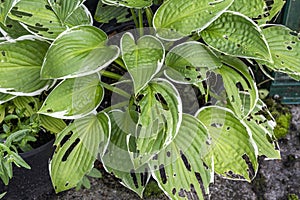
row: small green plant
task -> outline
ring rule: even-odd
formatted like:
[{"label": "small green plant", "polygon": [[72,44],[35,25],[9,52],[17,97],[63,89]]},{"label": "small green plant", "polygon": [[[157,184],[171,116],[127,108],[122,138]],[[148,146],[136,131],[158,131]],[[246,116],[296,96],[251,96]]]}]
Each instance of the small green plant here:
[{"label": "small green plant", "polygon": [[[274,119],[259,96],[252,68],[257,67],[283,72],[296,79],[300,78],[299,57],[300,51],[299,34],[282,25],[275,25],[271,23],[286,2],[282,0],[273,1],[255,0],[251,1],[239,0],[171,0],[163,1],[141,0],[100,0],[96,20],[105,23],[115,20],[120,24],[130,21],[135,25],[136,30],[127,31],[117,30],[109,36],[102,30],[92,25],[93,21],[90,13],[84,5],[84,0],[22,0],[1,2],[1,31],[5,39],[0,44],[0,90],[3,100],[17,96],[35,96],[46,90],[49,94],[38,111],[39,116],[73,120],[66,128],[57,134],[55,144],[56,150],[50,163],[50,172],[54,189],[59,192],[75,187],[81,181],[86,182],[83,177],[90,172],[96,159],[101,160],[105,169],[121,180],[123,184],[141,196],[151,176],[155,179],[159,187],[172,199],[202,199],[207,193],[215,172],[229,179],[251,181],[256,175],[258,168],[257,158],[263,155],[271,159],[279,159],[280,155],[273,130],[276,124]],[[109,101],[104,109],[100,109],[100,104]]]},{"label": "small green plant", "polygon": [[41,135],[39,134],[45,134],[45,127],[47,127],[54,132],[58,132],[62,130],[64,126],[64,122],[60,120],[54,119],[52,120],[48,117],[40,116],[37,112],[41,105],[40,99],[37,97],[28,97],[17,97],[4,103],[0,105],[0,173],[0,177],[6,186],[13,175],[13,170],[12,163],[19,167],[24,167],[30,170],[30,167],[23,159],[18,153],[22,153],[27,152],[33,149],[32,145],[36,142]]}]

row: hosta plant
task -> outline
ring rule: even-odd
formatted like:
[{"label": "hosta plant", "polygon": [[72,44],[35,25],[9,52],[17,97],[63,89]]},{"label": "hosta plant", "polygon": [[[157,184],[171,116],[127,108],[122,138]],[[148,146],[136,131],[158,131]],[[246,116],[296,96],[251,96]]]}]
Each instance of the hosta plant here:
[{"label": "hosta plant", "polygon": [[[141,196],[150,178],[153,177],[166,195],[172,199],[202,199],[210,193],[208,189],[215,173],[229,179],[251,181],[258,171],[258,156],[264,156],[270,159],[280,159],[280,154],[273,131],[275,122],[264,103],[259,98],[253,70],[259,68],[264,72],[277,71],[286,73],[295,79],[300,79],[300,51],[299,34],[282,25],[272,24],[285,2],[281,0],[272,1],[264,0],[247,1],[243,0],[171,0],[163,1],[141,0],[103,0],[99,2],[95,17],[101,23],[115,22],[127,31],[123,32],[121,28],[108,32],[92,25],[93,21],[90,13],[84,4],[84,0],[28,0],[10,1],[1,1],[1,30],[3,37],[0,47],[0,86],[1,98],[13,98],[17,96],[35,96],[46,90],[49,94],[37,113],[54,118],[71,120],[68,126],[57,135],[55,143],[56,149],[49,167],[54,189],[59,192],[75,187],[92,168],[95,160],[99,159],[107,171],[119,178],[123,184]],[[133,24],[136,29],[130,31]]]}]

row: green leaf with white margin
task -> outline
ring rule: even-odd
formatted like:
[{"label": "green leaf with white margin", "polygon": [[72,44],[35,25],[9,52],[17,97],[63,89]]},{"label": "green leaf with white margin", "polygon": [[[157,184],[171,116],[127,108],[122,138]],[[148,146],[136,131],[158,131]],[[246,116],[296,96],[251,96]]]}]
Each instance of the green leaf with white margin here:
[{"label": "green leaf with white margin", "polygon": [[6,38],[7,37],[16,39],[17,38],[25,35],[29,35],[30,33],[17,21],[13,20],[8,17],[7,17],[5,25],[0,23],[0,31],[1,33],[1,28]]},{"label": "green leaf with white margin", "polygon": [[209,140],[208,132],[204,125],[197,119],[191,115],[183,114],[182,124],[176,137],[171,143],[171,144],[156,155],[150,160],[151,171],[154,178],[158,183],[159,187],[165,192],[170,199],[179,199],[183,198],[190,199],[203,199],[203,195],[208,193],[209,184],[213,181],[213,172],[203,163],[202,158],[207,152],[207,143]]},{"label": "green leaf with white margin", "polygon": [[78,26],[70,29],[64,32],[53,42],[48,51],[45,58],[41,72],[41,77],[45,79],[60,79],[78,77],[87,75],[92,74],[102,69],[107,66],[117,58],[119,54],[119,48],[116,46],[107,46],[106,43],[108,39],[106,34],[101,30],[95,27],[91,26]]},{"label": "green leaf with white margin", "polygon": [[65,24],[62,24],[60,20],[52,9],[47,0],[23,0],[16,4],[16,5],[11,11],[9,17],[14,20],[18,21],[29,31],[36,36],[52,40],[56,38],[59,34],[67,29],[67,28],[80,25],[92,25],[92,19],[91,15],[88,11],[84,5],[80,6],[68,19]]},{"label": "green leaf with white margin", "polygon": [[0,104],[2,104],[11,100],[15,98],[17,96],[13,95],[0,92]]},{"label": "green leaf with white margin", "polygon": [[164,2],[155,13],[153,21],[154,27],[156,29],[158,37],[167,40],[177,40],[185,36],[187,36],[196,31],[201,31],[211,24],[215,20],[232,4],[233,0],[224,0],[220,1],[206,0],[191,0],[187,1],[179,0],[169,0]]},{"label": "green leaf with white margin", "polygon": [[[56,149],[50,164],[50,174],[54,188],[57,193],[75,187],[85,174],[89,172],[93,167],[99,151],[99,147],[105,145],[109,139],[111,127],[110,126],[110,121],[108,115],[104,113],[99,113],[96,115],[92,115],[76,120],[60,133],[57,136],[55,143]],[[102,151],[106,151],[104,147]]]},{"label": "green leaf with white margin", "polygon": [[14,106],[20,110],[25,109],[24,111],[24,115],[27,117],[29,117],[35,114],[38,110],[40,106],[40,103],[38,99],[31,96],[20,96],[13,99]]},{"label": "green leaf with white margin", "polygon": [[174,139],[178,132],[182,119],[182,104],[180,96],[178,92],[174,86],[168,81],[164,79],[155,79],[149,83],[147,87],[140,92],[138,97],[135,99],[137,107],[139,108],[139,115],[137,123],[137,128],[134,136],[136,141],[136,145],[137,155],[134,164],[137,166],[144,163],[148,156],[150,156],[168,145]]},{"label": "green leaf with white margin", "polygon": [[29,96],[40,94],[43,90],[47,89],[49,85],[52,81],[44,80],[40,80],[40,72],[42,65],[44,57],[48,49],[49,45],[47,42],[39,40],[33,37],[27,37],[25,38],[20,38],[14,41],[0,43],[0,92],[6,93],[14,95]]},{"label": "green leaf with white margin", "polygon": [[128,149],[127,143],[128,134],[135,129],[135,125],[130,117],[127,112],[123,112],[119,110],[112,110],[109,114],[111,121],[111,127],[113,127],[110,140],[108,144],[106,153],[102,155],[101,159],[104,166],[107,171],[114,174],[118,178],[122,181],[122,184],[135,192],[141,197],[143,193],[144,189],[150,178],[151,173],[150,172],[145,165],[140,168],[134,168]]},{"label": "green leaf with white margin", "polygon": [[256,18],[263,15],[267,6],[265,0],[250,0],[252,1],[244,0],[235,0],[231,6],[230,5],[229,10],[238,12],[243,14],[249,17],[250,18]]},{"label": "green leaf with white margin", "polygon": [[64,24],[68,17],[73,14],[74,11],[81,6],[81,4],[86,0],[59,0],[61,1],[53,0],[48,0],[49,3],[51,7],[54,11],[62,23]]},{"label": "green leaf with white margin", "polygon": [[[252,73],[251,69],[246,66],[242,61],[236,58],[228,56],[221,56],[222,60],[226,64],[214,71],[222,76],[222,80],[224,84],[225,90],[227,94],[227,101],[230,102],[230,107],[235,113],[239,119],[245,118],[254,108],[259,97],[258,94],[258,90],[255,83]],[[247,92],[250,94],[250,104],[248,108],[245,108],[245,104],[243,102],[243,96],[240,95],[241,90]]]},{"label": "green leaf with white margin", "polygon": [[124,6],[130,8],[135,8],[139,9],[151,6],[152,4],[152,0],[102,0],[103,3],[108,5],[115,6]]},{"label": "green leaf with white margin", "polygon": [[166,56],[165,63],[168,67],[165,71],[165,75],[170,79],[175,82],[187,84],[191,84],[201,82],[206,79],[207,72],[217,68],[221,67],[222,64],[220,60],[211,50],[201,43],[194,41],[188,41],[190,42],[185,42],[176,46],[170,50]]},{"label": "green leaf with white margin", "polygon": [[272,57],[273,57],[274,62],[273,64],[265,62],[258,62],[264,65],[273,70],[293,75],[300,76],[300,33],[295,32],[286,27],[282,25],[274,25],[262,27],[263,32],[269,44]]},{"label": "green leaf with white margin", "polygon": [[[280,159],[280,153],[273,130],[276,125],[276,122],[269,111],[268,111],[267,107],[262,100],[259,99],[253,111],[243,120],[245,124],[249,127],[252,133],[253,140],[254,140],[258,148],[258,152],[260,156],[266,156],[266,159]],[[245,97],[243,99],[245,104],[249,104],[249,99],[250,99],[249,95],[245,94],[244,93]]]},{"label": "green leaf with white margin", "polygon": [[56,134],[57,133],[61,132],[67,125],[66,124],[62,119],[59,119],[45,115],[39,115],[40,121],[40,125],[46,129],[46,130]]},{"label": "green leaf with white margin", "polygon": [[245,58],[251,58],[259,60],[272,61],[272,59],[268,45],[268,44],[261,30],[252,20],[245,16],[236,12],[228,11],[223,13],[220,18],[213,22],[208,28],[201,32],[203,39],[208,45],[218,51],[223,53],[227,55],[237,56]]},{"label": "green leaf with white margin", "polygon": [[257,147],[252,138],[250,129],[243,122],[236,118],[235,114],[231,110],[217,106],[210,106],[200,109],[196,115],[199,120],[206,126],[212,139],[207,154],[204,158],[205,161],[209,166],[213,164],[215,172],[228,178],[236,180],[247,180],[249,183],[255,176],[258,169],[257,157],[258,153]]},{"label": "green leaf with white margin", "polygon": [[74,119],[82,117],[89,114],[94,111],[100,104],[103,98],[104,94],[103,88],[100,84],[100,78],[99,74],[94,74],[83,77],[75,78],[71,79],[67,79],[63,81],[53,89],[44,102],[38,113],[46,115],[57,118],[66,119]]},{"label": "green leaf with white margin", "polygon": [[6,22],[7,16],[10,11],[20,0],[4,0],[6,1],[1,1],[0,4],[0,23],[5,24]]},{"label": "green leaf with white margin", "polygon": [[165,51],[163,46],[161,42],[156,38],[152,36],[148,35],[143,36],[135,42],[134,36],[130,33],[125,33],[121,39],[121,50],[123,59],[127,69],[133,80],[134,90],[135,95],[146,86],[160,70],[163,64]]},{"label": "green leaf with white margin", "polygon": [[125,7],[121,7],[111,6],[104,4],[100,1],[99,0],[97,7],[94,17],[97,22],[104,23],[109,23],[110,20],[116,19],[116,22],[119,23],[126,22],[132,20],[132,16],[130,16],[130,14],[129,9]]}]

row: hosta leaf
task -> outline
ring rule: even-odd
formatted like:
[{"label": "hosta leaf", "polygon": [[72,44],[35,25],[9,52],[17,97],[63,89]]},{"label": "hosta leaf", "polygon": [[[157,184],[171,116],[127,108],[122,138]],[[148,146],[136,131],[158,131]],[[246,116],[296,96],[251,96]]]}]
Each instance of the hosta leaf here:
[{"label": "hosta leaf", "polygon": [[144,36],[139,39],[135,42],[134,36],[130,33],[125,33],[122,37],[121,41],[121,45],[122,57],[127,69],[133,80],[134,89],[134,93],[136,94],[147,85],[147,84],[159,71],[163,64],[164,56],[164,48],[160,41],[154,37],[149,35]]},{"label": "hosta leaf", "polygon": [[[62,24],[58,17],[52,9],[47,0],[22,0],[11,10],[11,14],[8,16],[12,19],[21,22],[27,30],[36,35],[42,37],[49,39],[55,39],[59,34],[67,29],[67,27],[71,27],[79,25],[88,24],[92,23],[91,19],[90,14],[86,12],[86,7],[82,6],[78,8],[85,12],[85,16],[81,14],[79,19],[78,13],[74,12],[68,19],[68,23],[67,21],[66,24]],[[78,11],[81,13],[83,11]]]},{"label": "hosta leaf", "polygon": [[201,122],[192,116],[184,114],[181,126],[176,137],[167,148],[164,149],[151,159],[150,163],[152,174],[158,183],[159,187],[172,199],[179,199],[183,198],[188,199],[203,199],[203,195],[208,193],[208,187],[212,180],[210,169],[207,169],[201,158],[205,156],[207,144],[206,143],[209,139],[207,130]]},{"label": "hosta leaf", "polygon": [[93,74],[88,76],[70,79],[65,80],[55,87],[44,102],[43,106],[40,108],[39,113],[47,115],[58,118],[67,119],[73,119],[81,117],[86,115],[90,113],[96,109],[102,101],[103,97],[103,89],[100,83],[100,78],[98,74]]},{"label": "hosta leaf", "polygon": [[10,94],[2,93],[0,91],[0,104],[2,104],[15,98],[16,96]]},{"label": "hosta leaf", "polygon": [[47,130],[53,133],[58,133],[62,131],[66,126],[66,123],[61,119],[54,118],[46,115],[40,115],[40,125],[46,129]]},{"label": "hosta leaf", "polygon": [[165,71],[165,75],[172,80],[176,82],[190,84],[200,82],[206,79],[207,72],[211,70],[215,69],[221,66],[221,62],[211,50],[204,45],[198,42],[186,42],[176,46],[168,52],[165,63],[169,67]]},{"label": "hosta leaf", "polygon": [[216,106],[210,106],[199,110],[196,116],[207,128],[212,139],[207,154],[204,159],[209,165],[213,164],[215,172],[231,179],[252,181],[250,180],[256,175],[258,167],[257,158],[258,150],[257,152],[257,147],[254,142],[251,135],[251,131],[239,120],[235,116],[230,110]]},{"label": "hosta leaf", "polygon": [[[220,68],[215,71],[221,75],[227,95],[227,100],[230,105],[237,116],[241,119],[245,117],[253,110],[258,99],[258,90],[255,83],[254,79],[251,75],[247,66],[243,62],[238,59],[231,57],[227,56],[223,56],[223,61],[228,65],[224,65]],[[245,104],[243,102],[243,95],[242,97],[240,91],[244,91],[250,94],[250,103],[248,108],[245,108]]]},{"label": "hosta leaf", "polygon": [[54,11],[62,23],[64,23],[69,16],[73,14],[72,13],[86,0],[59,0],[61,1],[53,0],[48,0],[49,3],[51,7]]},{"label": "hosta leaf", "polygon": [[30,33],[17,21],[13,20],[8,17],[6,20],[6,24],[5,25],[0,23],[0,29],[1,29],[5,32],[5,36],[7,37],[15,38],[15,39],[22,36],[27,35]]},{"label": "hosta leaf", "polygon": [[42,91],[47,88],[50,82],[47,80],[40,80],[40,72],[43,60],[49,45],[47,42],[38,40],[34,38],[29,38],[27,39],[20,40],[9,42],[4,42],[0,44],[0,92],[12,94],[17,95],[29,96],[38,94]]},{"label": "hosta leaf", "polygon": [[263,15],[259,16],[255,19],[253,19],[259,23],[257,24],[265,24],[273,19],[277,16],[279,15],[279,13],[283,8],[286,2],[285,0],[263,0],[265,1],[267,6]]},{"label": "hosta leaf", "polygon": [[212,23],[208,28],[201,32],[202,37],[206,43],[213,48],[227,55],[230,55],[248,58],[252,58],[260,60],[272,61],[268,45],[265,38],[260,29],[252,20],[236,12],[229,12],[229,11],[222,14],[222,16]]},{"label": "hosta leaf", "polygon": [[273,70],[283,72],[292,75],[300,76],[300,34],[291,30],[284,26],[279,26],[273,25],[275,26],[263,27],[263,32],[269,44],[272,57],[273,57],[274,62],[273,64],[265,62],[260,62]]},{"label": "hosta leaf", "polygon": [[169,0],[171,1],[166,1],[160,6],[155,15],[153,20],[155,28],[159,37],[168,40],[176,40],[189,35],[195,31],[201,31],[211,24],[215,20],[232,4],[233,0],[224,0],[220,1],[206,0],[191,0],[187,1],[179,0]]},{"label": "hosta leaf", "polygon": [[0,2],[0,23],[5,24],[6,22],[7,16],[10,11],[14,6],[14,5],[20,1],[21,0],[5,0]]},{"label": "hosta leaf", "polygon": [[99,145],[103,146],[107,142],[110,135],[110,122],[106,113],[100,113],[96,115],[92,115],[76,120],[60,133],[58,135],[55,142],[56,149],[50,164],[50,172],[53,185],[56,192],[60,192],[75,187],[85,174],[89,172],[93,167],[98,153]]},{"label": "hosta leaf", "polygon": [[[275,140],[275,136],[273,131],[276,124],[276,122],[269,111],[268,111],[267,107],[262,100],[259,99],[254,109],[251,113],[247,118],[243,120],[245,124],[247,124],[251,130],[253,139],[255,142],[258,148],[258,152],[260,156],[266,156],[268,160],[269,159],[280,159],[280,151],[279,151],[277,142]],[[249,102],[249,95],[246,95],[245,99]]]},{"label": "hosta leaf", "polygon": [[102,0],[103,3],[108,5],[119,6],[123,6],[131,8],[139,8],[137,9],[148,7],[152,5],[152,0]]},{"label": "hosta leaf", "polygon": [[53,42],[48,51],[45,58],[41,72],[41,76],[46,79],[53,78],[59,78],[59,79],[76,77],[83,76],[94,73],[105,67],[118,57],[119,51],[118,47],[114,46],[106,46],[107,39],[107,35],[101,30],[95,27],[91,26],[78,26],[70,29],[64,32]]},{"label": "hosta leaf", "polygon": [[136,105],[139,109],[139,117],[137,123],[137,129],[135,135],[134,134],[136,145],[136,151],[139,152],[135,161],[137,165],[140,165],[143,159],[144,155],[150,155],[161,149],[167,145],[173,140],[177,133],[181,123],[182,117],[182,103],[178,92],[174,86],[166,80],[162,79],[155,79],[149,83],[147,87],[141,91],[136,99]]},{"label": "hosta leaf", "polygon": [[100,1],[99,0],[97,7],[96,12],[94,17],[96,21],[100,22],[101,23],[110,23],[108,22],[116,18],[117,23],[127,22],[128,21],[132,20],[132,18],[130,15],[129,9],[125,7],[121,7],[111,6],[104,4]]},{"label": "hosta leaf", "polygon": [[102,156],[102,162],[104,166],[107,171],[114,174],[117,178],[121,179],[123,185],[136,192],[141,198],[146,185],[149,180],[150,176],[150,171],[145,165],[138,169],[134,167],[129,153],[127,143],[128,131],[132,129],[134,130],[134,125],[131,120],[127,112],[123,112],[118,110],[114,110],[109,114],[111,121],[111,126],[113,127],[110,140],[108,144],[106,153]]},{"label": "hosta leaf", "polygon": [[262,16],[265,12],[265,10],[267,6],[265,0],[253,0],[249,1],[245,0],[235,0],[231,6],[230,5],[229,10],[239,12],[251,18],[257,18],[258,16]]}]

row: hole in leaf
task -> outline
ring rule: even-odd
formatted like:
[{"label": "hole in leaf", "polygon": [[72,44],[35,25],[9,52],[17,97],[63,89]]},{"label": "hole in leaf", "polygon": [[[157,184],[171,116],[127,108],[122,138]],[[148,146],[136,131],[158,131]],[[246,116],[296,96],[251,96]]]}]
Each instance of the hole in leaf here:
[{"label": "hole in leaf", "polygon": [[6,55],[5,51],[1,51],[2,56],[6,56]]},{"label": "hole in leaf", "polygon": [[171,152],[169,150],[167,153],[167,157],[170,157],[171,156]]},{"label": "hole in leaf", "polygon": [[77,145],[80,141],[80,140],[81,139],[77,138],[68,149],[65,153],[62,159],[62,162],[65,162],[68,158],[72,151]]},{"label": "hole in leaf", "polygon": [[164,166],[162,163],[159,167],[160,175],[163,185],[164,184],[167,182],[167,178]]},{"label": "hole in leaf", "polygon": [[176,188],[173,188],[172,190],[172,194],[175,195],[176,193]]},{"label": "hole in leaf", "polygon": [[184,163],[184,164],[188,171],[191,171],[191,167],[190,163],[189,163],[187,158],[186,157],[183,153],[184,152],[180,151],[181,158]]},{"label": "hole in leaf", "polygon": [[191,70],[193,68],[191,66],[187,66],[185,67],[187,70]]},{"label": "hole in leaf", "polygon": [[217,128],[222,128],[223,126],[223,124],[219,123],[212,123],[211,126]]},{"label": "hole in leaf", "polygon": [[195,172],[195,175],[197,180],[199,184],[203,194],[205,194],[205,190],[201,176],[201,174],[197,172]]},{"label": "hole in leaf", "polygon": [[131,176],[133,181],[136,188],[138,188],[138,183],[136,175],[134,169],[130,170],[130,176]]},{"label": "hole in leaf", "polygon": [[226,41],[227,40],[229,39],[227,35],[223,35],[223,37]]},{"label": "hole in leaf", "polygon": [[254,167],[253,166],[248,155],[246,154],[245,153],[242,157],[245,161],[248,166],[248,170],[249,178],[252,179],[254,177],[255,173]]},{"label": "hole in leaf", "polygon": [[65,186],[66,188],[69,184],[69,182],[66,182]]},{"label": "hole in leaf", "polygon": [[144,173],[140,173],[141,183],[142,186],[145,186],[147,182],[148,172],[148,168],[145,168],[145,169]]},{"label": "hole in leaf", "polygon": [[155,96],[156,100],[160,102],[164,110],[169,110],[168,104],[164,98],[160,93],[156,93]]},{"label": "hole in leaf", "polygon": [[153,160],[158,160],[158,154],[155,154],[152,159]]},{"label": "hole in leaf", "polygon": [[228,132],[231,128],[232,127],[227,127],[226,129]]},{"label": "hole in leaf", "polygon": [[298,33],[294,31],[292,31],[291,30],[290,35],[294,36],[298,36]]},{"label": "hole in leaf", "polygon": [[191,81],[191,78],[185,77],[186,82],[187,81]]},{"label": "hole in leaf", "polygon": [[49,108],[49,109],[46,110],[47,113],[53,113],[53,110]]},{"label": "hole in leaf", "polygon": [[181,188],[179,192],[178,191],[178,196],[181,197],[185,197],[185,193],[183,189]]},{"label": "hole in leaf", "polygon": [[290,52],[293,48],[291,46],[287,46],[287,48]]}]

